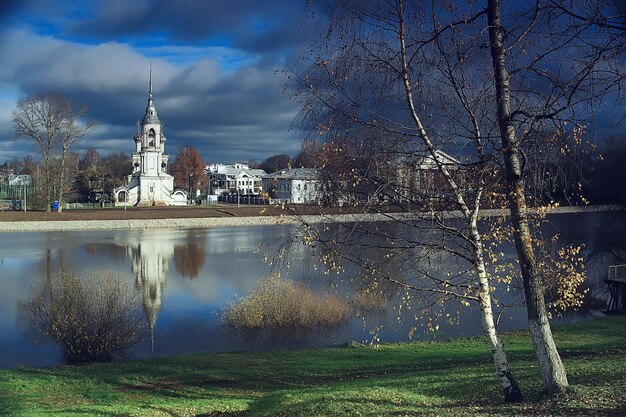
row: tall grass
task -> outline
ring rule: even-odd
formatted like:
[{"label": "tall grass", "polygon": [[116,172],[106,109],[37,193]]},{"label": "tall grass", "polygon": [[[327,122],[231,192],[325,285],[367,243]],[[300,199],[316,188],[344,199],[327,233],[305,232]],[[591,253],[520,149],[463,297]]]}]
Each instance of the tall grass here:
[{"label": "tall grass", "polygon": [[230,327],[246,329],[281,328],[311,328],[315,327],[332,328],[340,325],[349,319],[351,315],[351,309],[349,304],[333,295],[319,295],[303,285],[277,275],[272,275],[261,281],[259,287],[244,297],[229,304],[223,317],[223,322]]}]

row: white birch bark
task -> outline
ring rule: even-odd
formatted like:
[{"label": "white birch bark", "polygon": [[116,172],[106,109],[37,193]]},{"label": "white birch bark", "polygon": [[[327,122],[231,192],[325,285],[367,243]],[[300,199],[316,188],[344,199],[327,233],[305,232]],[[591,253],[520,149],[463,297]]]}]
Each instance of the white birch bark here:
[{"label": "white birch bark", "polygon": [[485,267],[482,242],[482,238],[479,232],[477,222],[481,190],[477,192],[475,211],[471,210],[467,204],[460,188],[443,163],[437,158],[435,145],[430,138],[421,121],[414,104],[413,93],[410,77],[405,40],[404,13],[402,0],[397,0],[397,6],[402,76],[406,97],[407,105],[412,118],[419,132],[419,136],[452,190],[457,204],[470,228],[476,278],[479,285],[479,294],[482,321],[485,334],[492,348],[493,357],[497,375],[504,392],[505,400],[510,402],[523,400],[523,396],[509,368],[504,347],[498,335],[494,322],[488,279]]}]

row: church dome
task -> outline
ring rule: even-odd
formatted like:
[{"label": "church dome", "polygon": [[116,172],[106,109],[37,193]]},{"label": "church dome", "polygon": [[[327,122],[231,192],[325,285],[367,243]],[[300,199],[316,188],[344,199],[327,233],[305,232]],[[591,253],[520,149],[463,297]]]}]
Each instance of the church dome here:
[{"label": "church dome", "polygon": [[146,107],[146,112],[144,116],[143,121],[144,124],[151,123],[160,123],[160,121],[157,115],[156,109],[155,108],[152,99],[150,95],[149,104],[147,108]]}]

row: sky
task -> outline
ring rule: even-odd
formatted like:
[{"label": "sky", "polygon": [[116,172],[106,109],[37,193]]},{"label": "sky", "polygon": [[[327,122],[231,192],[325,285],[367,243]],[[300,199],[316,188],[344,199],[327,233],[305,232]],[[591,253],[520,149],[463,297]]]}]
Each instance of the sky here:
[{"label": "sky", "polygon": [[[149,69],[152,62],[155,105],[167,138],[166,152],[174,157],[181,146],[195,146],[206,163],[263,160],[272,155],[286,153],[293,156],[300,150],[300,134],[290,127],[299,108],[285,87],[284,70],[294,65],[316,35],[316,24],[312,8],[305,10],[306,0],[0,0],[0,162],[29,155],[39,159],[39,153],[33,140],[13,138],[11,115],[19,98],[38,93],[54,93],[66,96],[88,107],[89,116],[98,123],[72,150],[79,153],[94,147],[103,155],[113,152],[132,153],[137,120],[142,118],[147,104]],[[624,133],[623,108],[611,108],[598,115],[592,133],[599,137]]]},{"label": "sky", "polygon": [[290,126],[299,108],[284,87],[284,69],[293,64],[314,34],[314,23],[306,17],[305,2],[296,0],[132,0],[0,0],[0,161],[30,155],[40,159],[33,140],[13,138],[11,115],[19,98],[38,93],[58,93],[87,106],[90,117],[98,123],[73,149],[79,153],[93,146],[103,155],[113,152],[132,152],[137,120],[142,118],[147,104],[149,69],[151,62],[155,105],[167,138],[166,153],[174,155],[180,146],[195,146],[206,162],[261,161],[272,155],[284,153],[295,155],[300,147],[300,137]]}]

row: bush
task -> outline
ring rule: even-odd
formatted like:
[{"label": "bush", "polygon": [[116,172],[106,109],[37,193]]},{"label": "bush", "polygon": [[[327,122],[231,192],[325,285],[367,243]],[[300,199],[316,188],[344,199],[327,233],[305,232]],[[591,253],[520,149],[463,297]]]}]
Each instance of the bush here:
[{"label": "bush", "polygon": [[61,347],[66,363],[71,364],[111,361],[140,341],[145,328],[145,319],[142,313],[140,300],[136,291],[118,274],[108,271],[104,273],[91,273],[84,279],[72,274],[64,273],[43,284],[32,296],[23,302],[28,318],[40,332],[51,337]]},{"label": "bush", "polygon": [[223,319],[226,325],[236,328],[256,329],[269,328],[308,328],[317,327],[330,328],[338,326],[348,320],[351,314],[351,310],[349,304],[332,295],[326,296],[319,295],[307,288],[288,279],[283,279],[275,275],[262,280],[259,287],[246,296],[228,306]]}]

